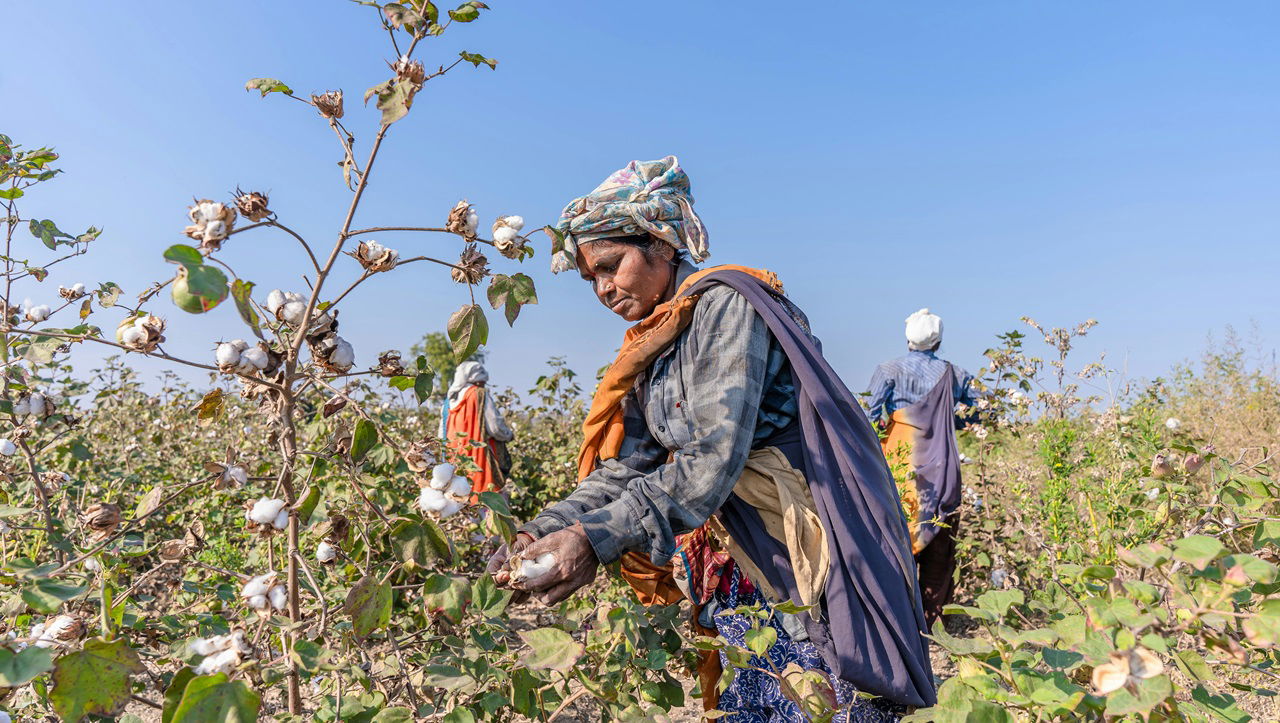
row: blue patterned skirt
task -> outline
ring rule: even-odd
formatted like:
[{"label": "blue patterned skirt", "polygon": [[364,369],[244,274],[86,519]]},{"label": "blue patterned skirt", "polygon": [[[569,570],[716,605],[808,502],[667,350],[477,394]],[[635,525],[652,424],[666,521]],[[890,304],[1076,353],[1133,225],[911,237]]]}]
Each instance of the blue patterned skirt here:
[{"label": "blue patterned skirt", "polygon": [[[850,683],[831,676],[829,668],[813,641],[794,641],[773,615],[767,623],[777,631],[777,642],[766,652],[769,660],[753,655],[749,661],[754,667],[781,670],[792,662],[807,670],[817,670],[826,673],[832,682],[841,711],[834,719],[837,723],[875,723],[899,720],[903,709],[886,701],[856,698],[856,690]],[[730,714],[720,719],[729,723],[804,723],[809,720],[797,704],[784,695],[778,681],[761,671],[752,669],[736,669],[733,681],[720,696],[718,709]],[[718,588],[713,596],[720,609],[731,610],[740,606],[758,604],[768,609],[762,596],[755,590],[740,595],[739,587],[742,577],[739,568],[733,566],[727,594]],[[734,645],[745,647],[744,635],[752,627],[753,617],[720,612],[714,618],[719,636]],[[731,667],[723,652],[720,661],[725,668]]]}]

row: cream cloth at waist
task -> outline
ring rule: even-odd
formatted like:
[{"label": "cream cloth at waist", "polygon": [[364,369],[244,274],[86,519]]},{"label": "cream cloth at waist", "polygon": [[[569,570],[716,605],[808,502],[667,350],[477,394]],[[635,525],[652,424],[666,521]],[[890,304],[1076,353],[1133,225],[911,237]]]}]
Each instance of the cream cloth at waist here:
[{"label": "cream cloth at waist", "polygon": [[[732,492],[757,510],[764,524],[766,533],[785,545],[789,556],[801,604],[814,605],[819,604],[829,574],[830,554],[826,536],[806,479],[777,448],[768,447],[751,451],[743,472]],[[768,599],[776,602],[780,599],[761,571],[723,529],[717,519],[714,529],[727,548],[732,558]]]}]

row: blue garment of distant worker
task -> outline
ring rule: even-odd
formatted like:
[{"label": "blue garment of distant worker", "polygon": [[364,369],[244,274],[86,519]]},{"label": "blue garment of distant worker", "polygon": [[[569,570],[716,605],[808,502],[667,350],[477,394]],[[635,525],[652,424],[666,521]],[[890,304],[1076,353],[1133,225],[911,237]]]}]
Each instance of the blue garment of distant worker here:
[{"label": "blue garment of distant worker", "polygon": [[[903,356],[878,365],[868,386],[869,396],[865,398],[870,418],[877,423],[887,421],[896,410],[913,404],[926,396],[946,372],[948,362],[938,357],[934,351],[912,351]],[[972,383],[974,377],[956,366],[956,386],[953,394],[958,404],[974,406]]]}]

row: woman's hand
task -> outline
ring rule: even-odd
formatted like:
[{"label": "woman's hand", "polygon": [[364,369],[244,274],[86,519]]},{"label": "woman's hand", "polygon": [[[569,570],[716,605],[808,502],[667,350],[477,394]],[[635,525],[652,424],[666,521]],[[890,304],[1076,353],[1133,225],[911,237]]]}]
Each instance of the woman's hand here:
[{"label": "woman's hand", "polygon": [[548,535],[523,548],[521,556],[531,560],[548,553],[554,555],[555,562],[550,570],[536,578],[521,580],[512,584],[516,589],[531,592],[538,601],[547,606],[554,605],[569,597],[573,592],[595,580],[599,564],[596,555],[580,523]]},{"label": "woman's hand", "polygon": [[[495,583],[500,587],[506,587],[510,585],[510,571],[507,566],[512,553],[519,552],[534,542],[534,537],[521,531],[515,537],[509,546],[505,544],[499,547],[490,558],[486,567],[486,572],[494,577]],[[527,592],[517,591],[511,599],[511,604],[519,604],[524,602],[529,596]]]}]

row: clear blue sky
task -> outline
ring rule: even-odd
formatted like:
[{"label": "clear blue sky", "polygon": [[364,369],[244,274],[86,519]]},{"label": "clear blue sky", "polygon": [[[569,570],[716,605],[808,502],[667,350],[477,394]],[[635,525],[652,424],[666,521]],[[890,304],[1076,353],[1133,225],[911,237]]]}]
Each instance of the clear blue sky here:
[{"label": "clear blue sky", "polygon": [[[492,2],[480,21],[424,44],[423,60],[447,63],[462,48],[499,58],[498,70],[461,68],[429,84],[387,141],[357,225],[439,225],[458,197],[474,201],[486,223],[499,213],[520,213],[534,226],[554,220],[562,205],[629,160],[677,153],[693,181],[698,208],[710,231],[714,262],[765,266],[779,272],[852,388],[861,390],[876,362],[902,352],[902,319],[923,305],[945,317],[947,356],[972,369],[997,332],[1016,327],[1021,314],[1063,326],[1096,316],[1101,322],[1086,347],[1137,377],[1152,377],[1197,354],[1227,325],[1256,330],[1268,355],[1280,337],[1280,85],[1280,5],[1273,2],[919,2],[912,3]],[[10,0],[5,7],[7,60],[0,68],[0,131],[27,145],[53,144],[63,153],[66,175],[29,199],[28,210],[76,231],[94,223],[107,229],[89,256],[20,294],[48,302],[59,282],[114,280],[132,295],[173,272],[159,254],[180,236],[192,196],[224,197],[236,186],[267,190],[280,217],[327,249],[346,209],[337,144],[324,122],[299,103],[242,91],[248,77],[277,76],[302,93],[342,87],[348,96],[346,124],[367,144],[377,116],[358,102],[363,90],[386,78],[390,50],[369,9],[338,0],[76,3]],[[491,370],[496,384],[526,388],[549,355],[561,354],[585,374],[611,359],[625,324],[595,303],[583,281],[547,271],[546,245],[539,234],[539,255],[531,262],[541,299],[511,330],[492,313]],[[467,294],[435,269],[416,263],[363,287],[341,318],[361,365],[436,328]],[[235,236],[221,256],[264,289],[300,287],[302,266],[290,239],[254,232]],[[171,319],[170,350],[208,358],[213,340],[245,335],[230,303],[204,318],[189,317],[165,300],[156,308]],[[457,253],[452,237],[388,234],[378,239],[408,255]],[[336,284],[355,275],[348,259]]]}]

